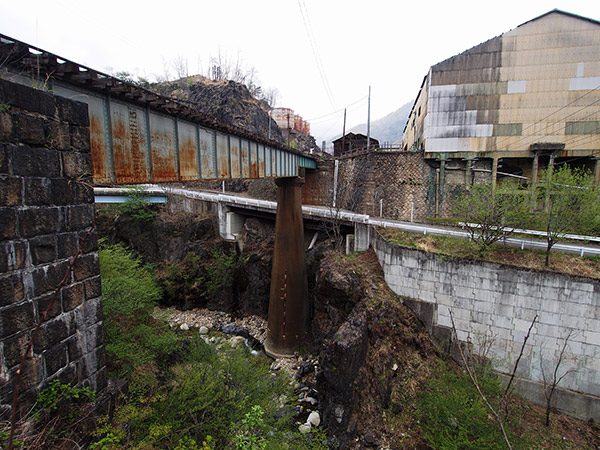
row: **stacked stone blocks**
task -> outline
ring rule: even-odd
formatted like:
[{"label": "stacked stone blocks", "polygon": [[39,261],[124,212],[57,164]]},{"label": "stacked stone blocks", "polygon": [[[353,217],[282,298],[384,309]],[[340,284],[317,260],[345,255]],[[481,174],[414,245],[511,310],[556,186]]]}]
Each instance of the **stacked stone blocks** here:
[{"label": "stacked stone blocks", "polygon": [[[96,235],[93,229],[95,212],[91,177],[92,173],[87,105],[75,102],[24,86],[0,80],[0,403],[5,411],[12,400],[16,372],[36,326],[42,320],[44,312],[52,305],[33,342],[31,357],[27,362],[20,387],[22,406],[32,401],[46,384],[54,378],[75,385],[87,385],[100,391],[106,385],[101,304],[101,289]],[[71,258],[80,253],[71,271]],[[55,289],[62,283],[63,287],[55,294]]]},{"label": "stacked stone blocks", "polygon": [[[383,217],[404,220],[423,220],[433,214],[432,206],[427,202],[430,196],[429,189],[431,176],[429,167],[425,164],[422,153],[414,152],[399,152],[378,151],[357,155],[338,157],[338,180],[336,194],[336,207],[377,217],[382,213]],[[303,204],[331,206],[333,197],[335,161],[330,159],[317,162],[317,170],[307,172],[306,181],[303,187]]]}]

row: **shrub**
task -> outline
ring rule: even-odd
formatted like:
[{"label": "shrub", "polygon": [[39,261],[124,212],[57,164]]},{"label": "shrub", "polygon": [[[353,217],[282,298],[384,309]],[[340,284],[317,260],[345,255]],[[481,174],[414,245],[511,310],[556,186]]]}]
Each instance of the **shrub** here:
[{"label": "shrub", "polygon": [[101,239],[99,249],[103,297],[103,307],[107,360],[110,376],[137,381],[130,386],[131,391],[144,395],[151,387],[156,385],[156,376],[160,367],[165,367],[169,360],[180,348],[178,336],[169,329],[167,325],[154,319],[151,315],[154,307],[161,296],[162,292],[155,280],[151,268],[143,264],[120,244],[110,245]]},{"label": "shrub", "polygon": [[[440,364],[433,375],[427,382],[418,399],[418,414],[422,434],[427,444],[436,449],[443,450],[469,450],[497,448],[504,440],[495,420],[489,415],[489,411],[469,378],[463,374],[459,374],[448,365]],[[486,365],[477,367],[478,381],[483,392],[491,403],[497,403],[503,392],[498,376]],[[516,443],[516,438],[511,436],[511,442]]]},{"label": "shrub", "polygon": [[141,223],[148,223],[155,219],[157,212],[148,200],[146,196],[146,189],[142,186],[131,186],[126,190],[127,200],[123,203],[114,204],[112,208],[117,215],[128,215],[135,220]]}]

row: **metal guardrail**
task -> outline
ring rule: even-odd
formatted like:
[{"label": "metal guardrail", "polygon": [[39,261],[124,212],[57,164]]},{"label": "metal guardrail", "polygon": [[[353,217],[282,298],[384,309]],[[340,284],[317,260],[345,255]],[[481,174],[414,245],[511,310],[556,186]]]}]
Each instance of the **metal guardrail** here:
[{"label": "metal guardrail", "polygon": [[[386,228],[393,228],[413,233],[460,237],[461,238],[470,239],[469,233],[465,231],[387,219],[375,218],[368,215],[333,208],[312,206],[303,206],[302,209],[305,216],[337,220],[348,222],[364,224]],[[216,193],[158,186],[159,185],[144,185],[148,195],[162,196],[172,194],[200,200],[223,203],[234,206],[251,208],[275,213],[277,208],[276,202],[243,197],[228,194]],[[557,243],[553,246],[552,251],[559,251],[567,253],[592,256],[600,256],[600,246],[563,243]],[[545,241],[529,238],[506,237],[499,243],[516,248],[538,250],[545,250],[547,245]],[[101,188],[95,187],[94,191],[96,195],[118,195],[126,192],[127,188]],[[600,242],[600,237],[568,235],[595,242]],[[519,230],[518,232],[526,231],[535,236],[544,236],[543,232],[532,230]]]},{"label": "metal guardrail", "polygon": [[[508,233],[523,234],[543,237],[547,236],[545,232],[537,230],[532,230],[515,228],[515,229],[503,227],[505,228],[500,229]],[[591,236],[570,234],[566,234],[562,236],[569,240],[575,240],[591,242],[596,242],[600,243],[600,237],[595,236]],[[459,222],[459,226],[463,227],[468,226],[476,228],[482,227],[480,224]]]}]

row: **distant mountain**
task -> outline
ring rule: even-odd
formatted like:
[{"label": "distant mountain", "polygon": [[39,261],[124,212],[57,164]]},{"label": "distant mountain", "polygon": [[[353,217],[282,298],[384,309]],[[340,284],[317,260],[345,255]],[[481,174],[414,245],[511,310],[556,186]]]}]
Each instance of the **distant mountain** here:
[{"label": "distant mountain", "polygon": [[[401,144],[403,132],[414,101],[412,101],[402,106],[398,109],[382,118],[371,122],[370,135],[379,141],[381,145],[387,142],[391,144]],[[367,124],[363,123],[352,128],[347,132],[361,133],[366,135],[367,129]],[[337,135],[332,140],[336,139],[342,135]]]}]

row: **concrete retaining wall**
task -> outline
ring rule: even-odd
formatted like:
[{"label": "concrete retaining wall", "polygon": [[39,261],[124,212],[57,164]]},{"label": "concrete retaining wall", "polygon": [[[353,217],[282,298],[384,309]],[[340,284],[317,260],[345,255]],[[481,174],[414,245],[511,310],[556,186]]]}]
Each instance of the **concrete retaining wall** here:
[{"label": "concrete retaining wall", "polygon": [[434,334],[448,336],[451,324],[449,311],[452,311],[459,340],[473,342],[475,352],[480,352],[484,345],[490,345],[489,355],[501,373],[511,373],[525,336],[536,313],[538,317],[517,372],[517,389],[521,394],[538,403],[544,403],[543,378],[550,379],[566,338],[571,332],[559,374],[571,371],[561,380],[556,406],[568,413],[586,419],[600,420],[600,281],[591,279],[547,272],[522,269],[499,264],[446,258],[422,251],[403,248],[389,244],[375,232],[372,242],[384,271],[387,283],[397,294],[414,298],[406,301],[421,318]]},{"label": "concrete retaining wall", "polygon": [[[12,400],[16,371],[38,323],[43,322],[33,342],[32,352],[22,374],[20,406],[25,407],[35,399],[40,390],[52,379],[59,378],[62,382],[88,386],[101,391],[106,385],[105,355],[103,341],[100,277],[96,233],[88,233],[93,224],[95,214],[91,175],[90,137],[87,105],[71,101],[34,89],[0,80],[0,411],[6,413]],[[70,258],[78,253],[82,252],[70,272]],[[56,295],[55,289],[63,279],[67,280]],[[43,321],[43,314],[52,303],[47,318]]]}]

